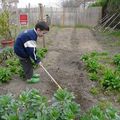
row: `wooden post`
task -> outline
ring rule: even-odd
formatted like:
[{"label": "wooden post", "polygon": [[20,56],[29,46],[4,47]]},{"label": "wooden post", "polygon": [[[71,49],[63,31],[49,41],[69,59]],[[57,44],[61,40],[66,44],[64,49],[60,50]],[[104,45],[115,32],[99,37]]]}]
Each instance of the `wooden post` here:
[{"label": "wooden post", "polygon": [[63,13],[62,22],[62,26],[64,26],[65,16],[65,8],[63,6]]},{"label": "wooden post", "polygon": [[30,14],[30,10],[31,6],[29,2],[28,7],[28,28],[30,28],[31,20]]},{"label": "wooden post", "polygon": [[39,16],[40,15],[39,17],[40,21],[43,21],[43,6],[40,2],[39,4],[40,12]]},{"label": "wooden post", "polygon": [[53,18],[53,10],[51,6],[51,15],[50,13],[51,21],[51,27],[53,22],[53,20],[52,22]]},{"label": "wooden post", "polygon": [[86,6],[86,0],[84,0],[84,10]]},{"label": "wooden post", "polygon": [[[43,21],[43,6],[40,2],[39,4],[39,10],[40,8],[39,20],[42,21]],[[43,48],[47,47],[46,46],[45,41],[45,37],[43,35]]]}]

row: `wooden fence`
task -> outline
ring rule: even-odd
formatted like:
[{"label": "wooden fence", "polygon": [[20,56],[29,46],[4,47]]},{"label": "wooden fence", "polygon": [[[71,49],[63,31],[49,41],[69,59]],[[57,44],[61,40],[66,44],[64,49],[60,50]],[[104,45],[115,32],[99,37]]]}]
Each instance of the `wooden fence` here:
[{"label": "wooden fence", "polygon": [[[51,24],[53,25],[68,26],[83,25],[90,26],[94,26],[98,24],[98,22],[101,18],[102,12],[102,8],[100,7],[92,7],[84,9],[82,8],[51,8],[53,7],[49,8],[45,8],[44,6],[44,18],[45,20],[45,15],[48,14],[50,16],[51,20]],[[39,15],[40,17],[40,12],[39,8],[31,8],[28,10],[25,11],[28,12],[29,16],[29,23],[32,24],[36,23],[40,18]]]}]

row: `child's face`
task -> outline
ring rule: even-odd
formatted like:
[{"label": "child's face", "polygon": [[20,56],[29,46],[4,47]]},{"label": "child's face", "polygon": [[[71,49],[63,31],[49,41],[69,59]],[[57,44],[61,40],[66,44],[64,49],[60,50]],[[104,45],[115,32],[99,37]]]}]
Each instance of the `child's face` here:
[{"label": "child's face", "polygon": [[49,31],[44,30],[42,31],[39,29],[37,29],[37,34],[39,37],[43,37],[44,35],[45,34]]}]

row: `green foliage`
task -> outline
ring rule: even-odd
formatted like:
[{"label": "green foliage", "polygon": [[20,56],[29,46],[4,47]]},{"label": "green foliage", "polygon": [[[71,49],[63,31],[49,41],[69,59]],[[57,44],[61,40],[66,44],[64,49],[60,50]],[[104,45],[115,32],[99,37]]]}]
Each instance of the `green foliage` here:
[{"label": "green foliage", "polygon": [[99,92],[98,88],[94,87],[93,86],[90,90],[90,94],[91,93],[94,95],[98,95],[99,93]]},{"label": "green foliage", "polygon": [[110,35],[112,35],[116,37],[120,37],[120,30],[116,31],[114,31],[109,34]]},{"label": "green foliage", "polygon": [[0,82],[4,83],[2,82],[9,82],[7,81],[11,80],[11,76],[12,78],[10,70],[4,67],[0,68]]},{"label": "green foliage", "polygon": [[[22,68],[18,58],[15,55],[12,48],[5,48],[0,55],[1,55],[0,59],[1,59],[0,61],[3,62],[4,60],[5,66],[7,68],[1,69],[0,70],[0,76],[1,74],[0,78],[1,83],[2,82],[6,82],[10,80],[12,75],[18,74],[20,77],[24,78],[25,76]],[[45,48],[41,48],[43,49],[38,49],[38,52],[37,53],[39,57],[41,57],[42,60],[43,56],[44,58],[47,51],[47,49]],[[33,67],[36,68],[37,68],[37,66],[33,61]]]},{"label": "green foliage", "polygon": [[7,47],[5,48],[4,48],[0,54],[0,59],[1,63],[10,58],[14,56],[13,48]]},{"label": "green foliage", "polygon": [[115,56],[114,54],[113,61],[116,65],[120,65],[120,54],[116,54]]},{"label": "green foliage", "polygon": [[37,52],[37,56],[41,57],[39,58],[44,58],[46,53],[47,53],[48,49],[47,51],[47,48],[41,48],[43,49],[38,49]]},{"label": "green foliage", "polygon": [[[120,0],[109,0],[108,4],[107,5],[108,12],[111,13],[120,12]],[[118,18],[118,20],[119,20],[119,19]]]},{"label": "green foliage", "polygon": [[[0,96],[0,120],[71,120],[76,118],[79,114],[79,109],[80,109],[78,104],[72,101],[73,95],[73,93],[71,97],[71,93],[70,93],[65,90],[58,90],[56,94],[53,96],[58,96],[54,98],[54,102],[49,105],[46,98],[40,95],[38,90],[33,89],[31,90],[23,91],[20,95],[16,100],[11,96],[10,95]],[[67,97],[63,96],[66,95],[67,95]]]},{"label": "green foliage", "polygon": [[94,81],[98,81],[99,78],[97,73],[95,72],[91,73],[89,73],[89,76],[90,80]]},{"label": "green foliage", "polygon": [[120,88],[120,76],[117,75],[114,71],[110,69],[106,69],[104,73],[104,74],[103,78],[101,82],[102,86],[106,89],[113,90],[118,90],[119,92]]},{"label": "green foliage", "polygon": [[24,78],[24,73],[18,58],[17,59],[14,55],[14,57],[5,61],[6,65],[6,66],[10,71],[12,75],[17,74],[21,77]]},{"label": "green foliage", "polygon": [[74,95],[72,93],[68,93],[67,90],[58,89],[56,93],[54,95],[55,99],[59,101],[64,101],[69,99],[70,101],[74,99]]},{"label": "green foliage", "polygon": [[[45,56],[48,50],[46,49],[48,48],[42,48],[40,49],[41,48],[37,49],[37,53],[36,53],[39,58],[40,56],[40,59],[43,59]],[[33,62],[32,60],[33,68],[35,69],[39,67],[39,65],[35,64],[34,60]]]},{"label": "green foliage", "polygon": [[20,69],[22,69],[20,65],[19,60],[16,58],[12,58],[5,61],[7,67],[10,69],[11,73],[15,74],[19,74]]},{"label": "green foliage", "polygon": [[80,59],[85,62],[85,61],[89,60],[89,54],[85,54],[83,55],[82,55]]},{"label": "green foliage", "polygon": [[20,100],[22,106],[21,111],[23,113],[21,113],[23,117],[25,120],[30,120],[28,119],[33,118],[37,115],[35,114],[40,111],[42,115],[45,111],[47,112],[46,108],[45,110],[47,104],[46,102],[46,98],[42,96],[39,95],[39,91],[35,90],[31,90],[26,92],[24,92],[19,96],[19,100]]},{"label": "green foliage", "polygon": [[4,11],[0,13],[0,34],[4,39],[9,40],[12,38],[12,30],[17,28],[15,26],[15,25],[10,24],[10,14],[8,10],[4,10]]},{"label": "green foliage", "polygon": [[90,7],[95,7],[99,6],[104,7],[107,3],[109,1],[105,0],[97,0],[96,2],[90,5]]},{"label": "green foliage", "polygon": [[97,74],[97,72],[100,67],[99,63],[95,60],[93,59],[89,59],[86,63],[86,67],[87,67],[89,72],[96,72]]},{"label": "green foliage", "polygon": [[120,0],[95,0],[97,1],[89,6],[90,7],[95,7],[100,6],[104,8],[108,7],[107,8],[107,12],[111,14],[115,13],[116,12],[120,12],[120,6],[119,8],[120,2]]},{"label": "green foliage", "polygon": [[79,105],[78,105],[74,102],[73,101],[74,97],[75,98],[73,94],[74,93],[68,93],[67,90],[58,89],[56,93],[54,95],[55,99],[57,102],[55,103],[58,103],[53,105],[55,105],[55,109],[56,107],[60,112],[59,120],[60,119],[61,120],[65,120],[63,119],[67,120],[71,120],[76,118],[76,115],[79,115]]},{"label": "green foliage", "polygon": [[98,63],[98,59],[99,53],[95,51],[94,51],[89,54],[85,54],[81,56],[81,59],[84,63],[85,61],[85,64],[89,72],[96,72],[96,74],[99,68],[100,68],[100,64]]},{"label": "green foliage", "polygon": [[[81,58],[85,63],[87,69],[89,73],[88,75],[89,75],[90,80],[95,81],[101,82],[100,83],[104,89],[111,90],[120,91],[120,55],[118,54],[117,54],[113,57],[113,62],[108,64],[108,63],[105,66],[104,63],[103,58],[107,56],[108,57],[106,52],[100,53],[99,53],[95,51],[93,52],[88,54],[88,53],[82,56]],[[113,63],[114,62],[117,66],[113,66]],[[102,59],[103,64],[99,63],[101,62]],[[107,62],[108,62],[108,60],[106,61]],[[113,67],[110,67],[111,66]]]},{"label": "green foliage", "polygon": [[119,114],[118,116],[118,111],[110,105],[111,106],[108,106],[103,109],[102,110],[101,106],[97,105],[99,106],[95,106],[92,108],[86,113],[82,116],[80,120],[119,120],[120,118]]},{"label": "green foliage", "polygon": [[99,53],[95,51],[94,51],[90,53],[87,53],[81,56],[81,60],[85,62],[89,60],[89,59],[93,59],[98,60],[98,58],[97,58],[99,55]]}]

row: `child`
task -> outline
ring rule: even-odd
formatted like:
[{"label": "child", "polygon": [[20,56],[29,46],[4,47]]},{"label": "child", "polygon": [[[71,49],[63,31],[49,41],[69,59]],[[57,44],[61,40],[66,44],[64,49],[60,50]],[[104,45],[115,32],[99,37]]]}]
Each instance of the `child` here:
[{"label": "child", "polygon": [[33,75],[33,67],[32,63],[31,58],[33,59],[35,63],[40,65],[41,63],[41,62],[40,58],[36,56],[36,47],[37,37],[43,37],[43,35],[47,33],[49,30],[49,29],[48,25],[44,22],[38,22],[35,26],[35,28],[33,29],[27,30],[19,34],[15,42],[14,47],[14,51],[16,55],[17,55],[19,59],[25,74],[25,78],[26,78],[28,82],[37,81],[39,81],[39,77],[36,73],[36,75]]}]

